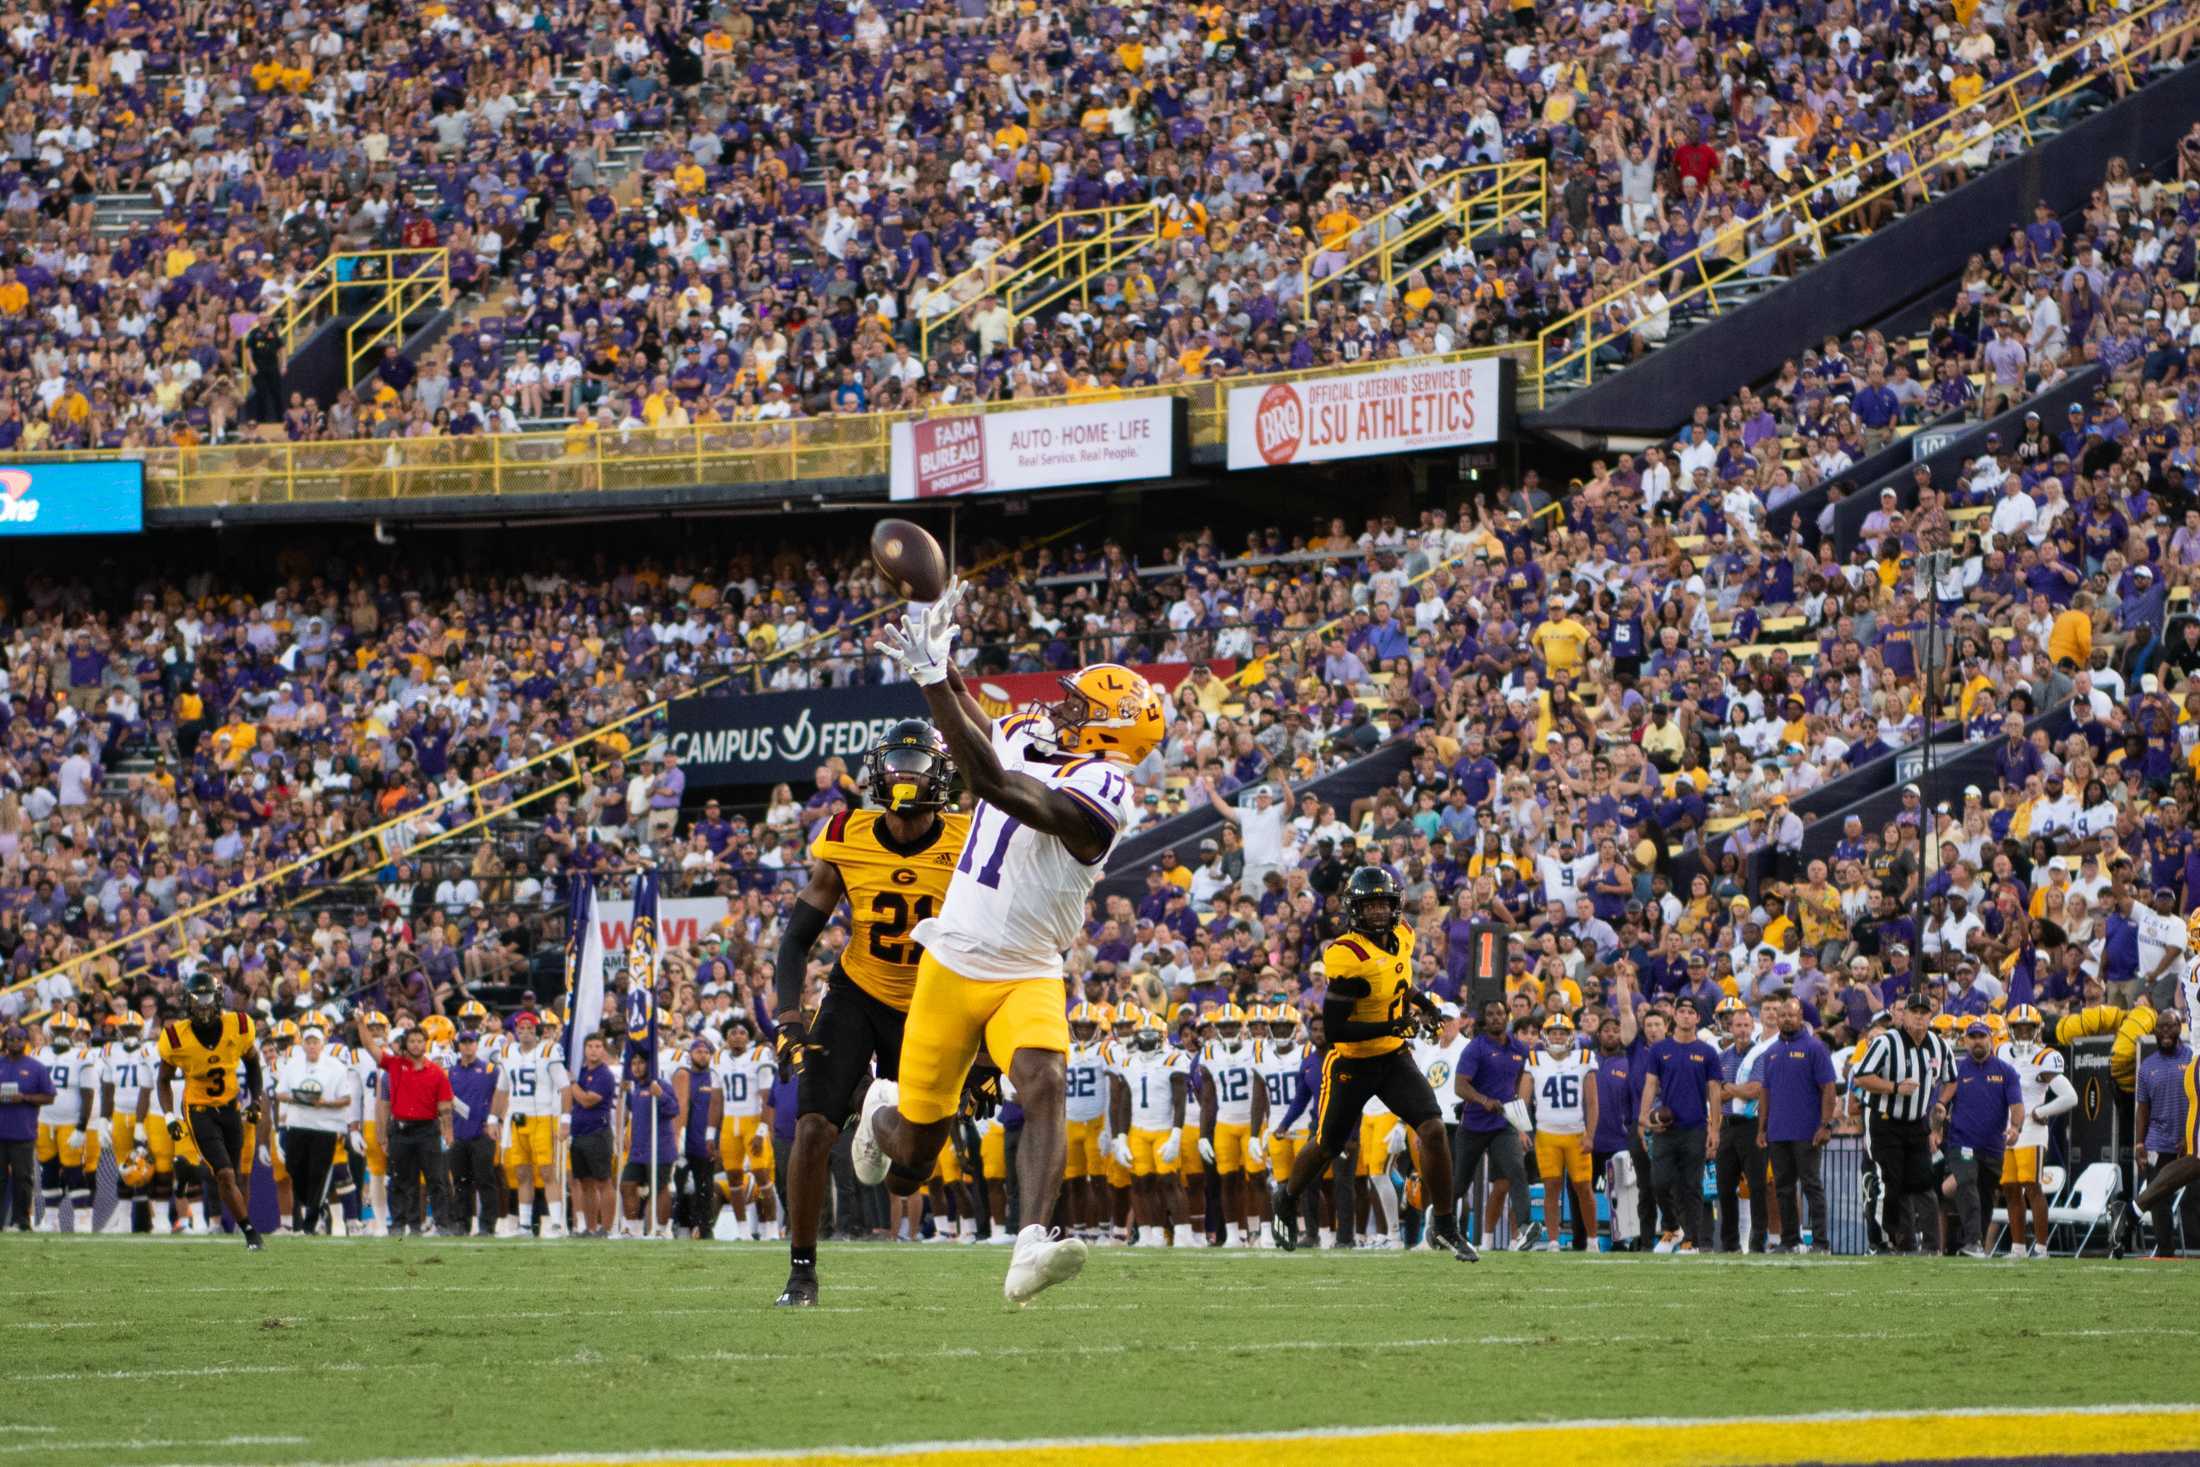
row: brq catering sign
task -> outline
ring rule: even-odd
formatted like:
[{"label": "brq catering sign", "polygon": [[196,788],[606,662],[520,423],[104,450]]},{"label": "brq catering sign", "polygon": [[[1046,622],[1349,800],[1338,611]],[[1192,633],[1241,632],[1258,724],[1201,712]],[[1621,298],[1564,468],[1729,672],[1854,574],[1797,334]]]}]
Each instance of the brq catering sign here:
[{"label": "brq catering sign", "polygon": [[1050,408],[941,415],[894,422],[891,432],[890,494],[896,501],[975,493],[1024,491],[1167,477],[1178,471],[1182,442],[1182,403],[1172,396],[1093,398]]},{"label": "brq catering sign", "polygon": [[1498,442],[1509,429],[1511,417],[1510,362],[1492,357],[1450,362],[1406,363],[1357,373],[1290,380],[1232,389],[1227,400],[1227,467],[1234,471],[1471,446]]}]

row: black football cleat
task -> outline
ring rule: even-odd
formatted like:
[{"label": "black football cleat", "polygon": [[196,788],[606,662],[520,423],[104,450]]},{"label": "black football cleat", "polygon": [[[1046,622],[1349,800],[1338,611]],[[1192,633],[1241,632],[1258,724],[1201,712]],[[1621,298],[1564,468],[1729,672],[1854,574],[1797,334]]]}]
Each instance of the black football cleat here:
[{"label": "black football cleat", "polygon": [[264,1251],[261,1234],[250,1228],[244,1228],[243,1233],[247,1251],[256,1252]]},{"label": "black football cleat", "polygon": [[1448,1216],[1434,1219],[1429,1224],[1429,1234],[1437,1244],[1448,1247],[1457,1261],[1472,1263],[1480,1260],[1479,1252],[1463,1235],[1456,1219]]},{"label": "black football cleat", "polygon": [[792,1271],[782,1293],[775,1302],[775,1307],[788,1308],[816,1307],[818,1303],[818,1281],[814,1271],[797,1269]]},{"label": "black football cleat", "polygon": [[1282,1184],[1271,1183],[1270,1200],[1277,1246],[1284,1252],[1295,1251],[1299,1240],[1299,1224],[1298,1201],[1290,1196]]}]

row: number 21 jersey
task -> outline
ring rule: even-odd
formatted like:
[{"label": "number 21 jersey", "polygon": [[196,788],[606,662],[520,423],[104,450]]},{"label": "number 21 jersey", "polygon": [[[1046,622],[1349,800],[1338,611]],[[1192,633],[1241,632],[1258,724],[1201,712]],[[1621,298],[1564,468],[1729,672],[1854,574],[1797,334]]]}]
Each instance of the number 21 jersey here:
[{"label": "number 21 jersey", "polygon": [[958,813],[941,814],[928,837],[908,848],[895,843],[878,810],[856,810],[836,815],[812,844],[812,857],[831,863],[841,876],[851,917],[850,937],[839,959],[842,971],[865,992],[905,1013],[913,993],[920,948],[912,933],[916,925],[937,914],[971,827],[971,817]]},{"label": "number 21 jersey", "polygon": [[979,804],[939,916],[917,925],[916,938],[953,972],[974,980],[1009,981],[1063,977],[1063,955],[1081,929],[1087,899],[1123,826],[1133,797],[1125,772],[1098,758],[1052,756],[1033,746],[1031,735],[1043,720],[1024,713],[997,724],[992,745],[1007,769],[1024,773],[1064,793],[1084,810],[1103,842],[1103,852],[1089,864],[1073,855],[1059,838],[1030,828],[986,803]]}]

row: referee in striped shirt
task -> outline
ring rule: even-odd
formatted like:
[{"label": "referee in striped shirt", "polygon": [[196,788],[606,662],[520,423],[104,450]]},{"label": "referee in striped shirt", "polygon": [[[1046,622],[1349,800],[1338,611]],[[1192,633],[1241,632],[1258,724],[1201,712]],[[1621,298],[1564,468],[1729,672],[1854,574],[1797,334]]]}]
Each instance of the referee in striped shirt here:
[{"label": "referee in striped shirt", "polygon": [[1920,992],[1913,992],[1898,1015],[1896,1026],[1874,1037],[1852,1079],[1855,1087],[1865,1093],[1867,1150],[1880,1177],[1881,1230],[1892,1252],[1935,1252],[1939,1216],[1932,1167],[1931,1123],[1943,1116],[1954,1082],[1955,1054],[1946,1040],[1930,1031],[1931,1002]]}]

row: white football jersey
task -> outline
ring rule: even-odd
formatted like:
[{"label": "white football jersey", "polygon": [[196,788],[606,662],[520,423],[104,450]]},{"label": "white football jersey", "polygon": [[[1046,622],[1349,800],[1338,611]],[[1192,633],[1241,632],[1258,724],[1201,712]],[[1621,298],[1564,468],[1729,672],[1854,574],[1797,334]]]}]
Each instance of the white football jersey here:
[{"label": "white football jersey", "polygon": [[[1264,1045],[1256,1061],[1256,1068],[1267,1091],[1268,1125],[1272,1131],[1298,1097],[1301,1083],[1301,1067],[1303,1055],[1295,1042],[1288,1054],[1280,1054]],[[1310,1104],[1299,1116],[1286,1135],[1303,1137],[1309,1132],[1313,1108]]]},{"label": "white football jersey", "polygon": [[39,1125],[79,1127],[87,1123],[82,1089],[97,1084],[99,1061],[95,1052],[73,1046],[64,1054],[57,1054],[50,1044],[36,1054],[35,1059],[48,1070],[55,1095],[54,1101],[39,1108]]},{"label": "white football jersey", "polygon": [[722,1092],[725,1098],[725,1115],[729,1117],[750,1118],[760,1116],[766,1099],[776,1082],[776,1059],[772,1048],[754,1043],[739,1055],[723,1054],[715,1062]]},{"label": "white football jersey", "polygon": [[562,1092],[569,1080],[562,1050],[558,1044],[539,1040],[533,1052],[524,1052],[514,1043],[500,1064],[499,1088],[507,1094],[507,1115],[531,1117],[556,1116],[562,1109]]},{"label": "white football jersey", "polygon": [[1071,854],[1060,839],[1032,829],[981,802],[940,912],[915,926],[914,937],[956,974],[975,980],[1006,981],[1063,977],[1063,954],[1081,931],[1087,900],[1133,804],[1133,790],[1125,773],[1098,758],[1050,756],[1033,747],[1029,733],[1041,720],[1026,713],[996,724],[992,743],[1005,768],[1027,775],[1066,793],[1086,809],[1105,840],[1102,855],[1088,863]]},{"label": "white football jersey", "polygon": [[134,1119],[141,1094],[152,1092],[152,1101],[148,1111],[158,1113],[157,1087],[155,1083],[159,1062],[155,1046],[141,1043],[132,1051],[118,1043],[108,1046],[102,1062],[101,1084],[112,1086],[112,1117]]},{"label": "white football jersey", "polygon": [[[1189,1059],[1183,1052],[1166,1045],[1159,1052],[1150,1052],[1131,1049],[1124,1052],[1119,1071],[1129,1089],[1131,1104],[1131,1125],[1137,1129],[1150,1131],[1171,1129],[1177,1124],[1173,1104],[1172,1076],[1185,1078],[1188,1084]],[[1191,1098],[1187,1095],[1187,1117]]]},{"label": "white football jersey", "polygon": [[2200,952],[2188,956],[2180,971],[2179,985],[2188,1033],[2200,1020]]},{"label": "white football jersey", "polygon": [[1203,1065],[1213,1084],[1216,1112],[1215,1119],[1219,1124],[1250,1125],[1253,1090],[1261,1081],[1257,1065],[1258,1055],[1264,1046],[1252,1041],[1243,1042],[1234,1052],[1215,1041],[1205,1044],[1202,1053]]},{"label": "white football jersey", "polygon": [[378,1059],[371,1050],[363,1046],[349,1053],[356,1082],[352,1115],[353,1121],[379,1124],[378,1105],[384,1091],[384,1075]]},{"label": "white football jersey", "polygon": [[1450,1045],[1441,1045],[1429,1040],[1415,1040],[1412,1045],[1413,1057],[1439,1102],[1446,1123],[1457,1123],[1462,1102],[1455,1089],[1458,1062],[1469,1042],[1464,1036],[1456,1036]]},{"label": "white football jersey", "polygon": [[2032,1112],[2047,1102],[2052,1081],[2065,1074],[2065,1059],[2057,1049],[2035,1042],[2036,1052],[2020,1059],[2020,1046],[2012,1042],[2001,1054],[2019,1074],[2025,1117],[2016,1145],[2024,1147],[2045,1147],[2049,1138],[2049,1124],[2031,1119]]},{"label": "white football jersey", "polygon": [[1539,1047],[1531,1055],[1527,1067],[1531,1080],[1537,1129],[1555,1134],[1580,1135],[1586,1130],[1584,1092],[1591,1083],[1596,1066],[1593,1056],[1575,1047],[1562,1059],[1554,1059],[1547,1050]]},{"label": "white football jersey", "polygon": [[1097,1041],[1089,1046],[1072,1043],[1066,1066],[1065,1116],[1071,1122],[1090,1122],[1101,1118],[1106,1112],[1109,1089],[1105,1041]]}]

